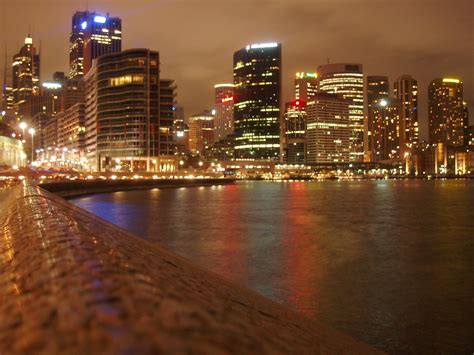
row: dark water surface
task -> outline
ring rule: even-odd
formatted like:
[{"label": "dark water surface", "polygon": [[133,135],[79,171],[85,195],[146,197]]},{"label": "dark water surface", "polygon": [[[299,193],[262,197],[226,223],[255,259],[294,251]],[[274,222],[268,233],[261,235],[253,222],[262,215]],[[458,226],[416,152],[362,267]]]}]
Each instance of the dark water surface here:
[{"label": "dark water surface", "polygon": [[227,186],[120,192],[74,198],[72,202],[144,238],[158,243],[210,270],[354,336],[390,353],[472,353],[474,349],[474,181],[428,181],[401,181],[247,182]]}]

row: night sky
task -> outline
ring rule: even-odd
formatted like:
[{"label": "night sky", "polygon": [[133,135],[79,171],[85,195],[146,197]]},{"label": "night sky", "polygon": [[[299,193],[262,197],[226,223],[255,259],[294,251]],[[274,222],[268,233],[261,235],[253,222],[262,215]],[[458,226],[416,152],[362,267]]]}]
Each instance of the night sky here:
[{"label": "night sky", "polygon": [[[464,83],[464,98],[468,101],[471,114],[470,122],[474,123],[474,85],[473,80],[474,54],[474,0],[403,0],[393,1],[359,0],[345,1],[329,0],[118,0],[88,0],[88,9],[122,17],[123,35],[122,49],[144,47],[160,51],[162,77],[176,79],[178,83],[178,102],[185,107],[186,117],[213,105],[213,84],[232,81],[232,57],[234,52],[250,43],[273,41],[281,42],[283,46],[283,97],[286,102],[292,98],[294,74],[298,71],[315,71],[318,65],[329,62],[362,62],[365,75],[389,75],[391,87],[394,79],[401,74],[411,74],[419,81],[419,116],[422,138],[427,138],[427,85],[434,78],[444,76],[459,77]],[[30,24],[36,47],[41,42],[41,80],[50,80],[54,71],[68,71],[68,40],[73,12],[86,8],[86,1],[60,0],[0,0],[0,65],[3,79],[5,46],[10,57],[19,50]]]}]

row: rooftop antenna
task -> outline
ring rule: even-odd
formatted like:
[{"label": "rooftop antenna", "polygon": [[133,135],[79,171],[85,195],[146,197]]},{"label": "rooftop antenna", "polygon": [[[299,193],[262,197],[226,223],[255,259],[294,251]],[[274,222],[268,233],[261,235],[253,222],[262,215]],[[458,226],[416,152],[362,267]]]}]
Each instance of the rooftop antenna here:
[{"label": "rooftop antenna", "polygon": [[88,0],[86,0],[86,13],[88,10]]},{"label": "rooftop antenna", "polygon": [[328,56],[327,60],[327,64],[330,64],[330,58]]}]

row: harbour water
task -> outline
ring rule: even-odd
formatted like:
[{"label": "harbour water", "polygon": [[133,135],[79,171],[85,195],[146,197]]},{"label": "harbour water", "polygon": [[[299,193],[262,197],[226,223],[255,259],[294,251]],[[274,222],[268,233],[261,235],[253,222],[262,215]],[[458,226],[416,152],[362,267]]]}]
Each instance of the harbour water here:
[{"label": "harbour water", "polygon": [[381,180],[375,181],[245,182],[224,186],[119,192],[78,197],[70,200],[75,204],[146,239],[157,243],[230,280],[253,289],[268,297],[390,353],[471,353],[474,349],[474,215],[474,181],[464,180]]}]

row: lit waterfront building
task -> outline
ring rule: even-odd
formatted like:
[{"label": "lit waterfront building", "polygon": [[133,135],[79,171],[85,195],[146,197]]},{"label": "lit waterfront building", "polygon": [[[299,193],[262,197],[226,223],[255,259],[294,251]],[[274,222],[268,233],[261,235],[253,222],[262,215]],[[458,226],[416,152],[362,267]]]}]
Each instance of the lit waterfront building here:
[{"label": "lit waterfront building", "polygon": [[218,84],[214,86],[215,90],[215,109],[216,111],[214,121],[214,141],[219,141],[223,139],[229,135],[233,134],[234,130],[234,84]]},{"label": "lit waterfront building", "polygon": [[36,49],[33,45],[33,39],[29,35],[25,39],[24,44],[18,54],[14,55],[12,65],[12,84],[13,106],[17,111],[21,105],[25,103],[30,96],[39,94],[40,86],[40,55],[36,53]]},{"label": "lit waterfront building", "polygon": [[459,79],[451,78],[439,78],[432,81],[429,86],[428,90],[429,112],[429,137],[431,143],[443,143],[449,146],[464,146],[464,125],[465,115],[463,103],[463,84]]},{"label": "lit waterfront building", "polygon": [[364,87],[363,68],[361,64],[338,63],[325,65],[318,67],[319,83],[319,90],[322,92],[340,94],[345,98],[352,100],[349,107],[349,111],[352,131],[351,138],[350,161],[363,161],[364,153]]},{"label": "lit waterfront building", "polygon": [[122,52],[109,54],[99,57],[85,77],[86,102],[85,107],[86,134],[85,141],[86,156],[92,170],[141,171],[155,172],[162,171],[173,171],[175,167],[175,151],[173,127],[174,120],[173,109],[176,95],[174,81],[160,79],[159,62],[159,52],[146,49],[131,49]]},{"label": "lit waterfront building", "polygon": [[[284,162],[291,164],[304,164],[306,160],[306,121],[307,117],[306,108],[306,102],[298,99],[293,101],[286,103],[285,107],[283,144],[284,148]],[[311,96],[314,97],[315,94]]]},{"label": "lit waterfront building", "polygon": [[306,102],[310,101],[314,95],[318,92],[318,76],[316,72],[297,72],[295,80],[295,99],[300,100]]},{"label": "lit waterfront building", "polygon": [[371,144],[372,161],[378,161],[396,159],[403,157],[400,153],[400,116],[399,112],[400,106],[399,102],[395,99],[390,100],[382,99],[377,104],[372,106],[372,126],[369,127],[372,135]]},{"label": "lit waterfront building", "polygon": [[394,91],[393,89],[394,98],[398,101],[399,105],[400,123],[399,127],[400,135],[400,156],[404,156],[405,153],[410,152],[411,148],[419,142],[418,104],[418,90],[417,81],[409,75],[403,75],[394,82]]},{"label": "lit waterfront building", "polygon": [[84,103],[76,103],[76,104],[57,115],[58,125],[58,146],[61,148],[65,148],[74,153],[74,157],[79,159],[84,157],[85,141],[85,107]]},{"label": "lit waterfront building", "polygon": [[21,167],[27,165],[26,156],[23,143],[19,140],[10,137],[0,136],[0,166],[14,166]]},{"label": "lit waterfront building", "polygon": [[207,149],[211,147],[214,143],[214,116],[210,110],[207,110],[199,114],[191,116],[188,121],[189,133],[189,149],[192,153],[201,154]]},{"label": "lit waterfront building", "polygon": [[236,159],[242,159],[259,160],[263,159],[278,160],[281,153],[280,139],[281,135],[280,113],[281,97],[281,45],[277,43],[262,43],[249,45],[234,53],[234,128],[236,144],[235,149]]},{"label": "lit waterfront building", "polygon": [[77,11],[72,18],[72,30],[70,35],[69,52],[69,78],[75,78],[82,77],[91,68],[93,60],[104,54],[119,52],[121,51],[122,32],[121,31],[121,19],[117,17],[112,17],[94,12],[84,11]]},{"label": "lit waterfront building", "polygon": [[367,124],[365,141],[367,145],[366,149],[365,149],[368,154],[369,161],[373,161],[374,142],[373,137],[374,132],[373,131],[376,126],[375,123],[373,110],[379,105],[382,100],[388,101],[389,97],[389,81],[387,76],[375,75],[377,76],[367,76],[366,93],[367,91]]},{"label": "lit waterfront building", "polygon": [[314,96],[313,100],[307,103],[306,147],[307,151],[306,160],[307,164],[323,163],[346,162],[350,162],[350,140],[352,133],[352,129],[350,115],[350,108],[352,101],[336,94],[323,93],[319,93]]}]

